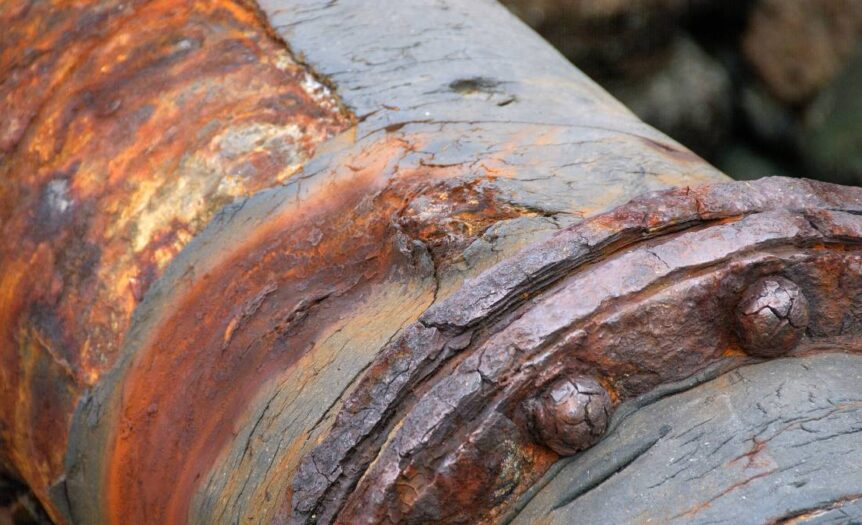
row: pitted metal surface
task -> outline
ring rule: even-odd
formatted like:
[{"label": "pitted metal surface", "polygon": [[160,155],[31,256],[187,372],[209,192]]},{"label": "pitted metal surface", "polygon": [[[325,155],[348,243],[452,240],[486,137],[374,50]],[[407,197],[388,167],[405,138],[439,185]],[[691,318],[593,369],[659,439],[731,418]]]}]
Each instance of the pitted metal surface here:
[{"label": "pitted metal surface", "polygon": [[2,12],[16,22],[9,51],[39,36],[40,53],[0,53],[0,66],[14,73],[2,102],[15,113],[0,132],[0,225],[9,240],[2,248],[0,466],[28,483],[56,521],[88,524],[284,522],[493,522],[511,518],[557,467],[561,454],[589,454],[612,413],[707,371],[728,370],[780,353],[792,357],[826,351],[858,351],[861,195],[858,190],[782,178],[736,185],[685,148],[645,125],[494,3],[484,1],[381,0],[373,10],[360,0],[266,0],[257,5],[216,0],[68,6],[50,3]]},{"label": "pitted metal surface", "polygon": [[[295,480],[293,519],[350,522],[493,520],[504,514],[513,500],[536,482],[560,455],[531,432],[531,422],[520,407],[533,393],[574,374],[593,376],[607,389],[614,404],[645,394],[654,388],[690,377],[712,365],[727,370],[751,362],[749,341],[738,336],[735,311],[764,283],[797,283],[789,309],[801,306],[800,293],[810,299],[806,337],[783,341],[790,355],[805,355],[839,338],[845,351],[860,350],[847,336],[862,329],[856,316],[859,278],[862,191],[808,181],[775,178],[666,192],[642,198],[572,227],[492,268],[422,316],[421,321],[383,351],[345,406],[329,436],[305,459]],[[498,299],[491,305],[473,299],[491,287]]]},{"label": "pitted metal surface", "polygon": [[710,523],[835,525],[858,523],[862,514],[860,487],[861,472],[859,446],[862,418],[862,356],[835,353],[788,359],[777,359],[741,368],[676,395],[651,400],[617,422],[616,428],[597,446],[573,460],[563,461],[510,518],[513,525],[540,523],[557,524],[609,522],[625,525],[656,523],[705,525]]}]

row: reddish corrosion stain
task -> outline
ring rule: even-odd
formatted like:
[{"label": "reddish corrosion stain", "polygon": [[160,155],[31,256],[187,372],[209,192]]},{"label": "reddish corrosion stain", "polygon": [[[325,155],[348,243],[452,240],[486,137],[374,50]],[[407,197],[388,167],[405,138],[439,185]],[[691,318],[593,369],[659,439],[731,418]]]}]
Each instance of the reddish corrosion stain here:
[{"label": "reddish corrosion stain", "polygon": [[318,144],[353,124],[327,89],[292,59],[284,45],[272,38],[254,10],[237,0],[166,0],[57,2],[14,2],[0,11],[0,115],[0,228],[5,241],[0,250],[0,441],[7,443],[6,458],[45,502],[47,487],[61,475],[68,424],[79,391],[93,384],[113,363],[134,308],[177,253],[226,203],[283,181],[299,170]]},{"label": "reddish corrosion stain", "polygon": [[644,137],[639,137],[643,143],[663,155],[670,158],[675,161],[684,162],[704,163],[703,159],[689,150],[682,148],[678,148],[672,145]]},{"label": "reddish corrosion stain", "polygon": [[729,463],[733,464],[744,459],[745,463],[744,468],[760,468],[767,467],[770,465],[769,461],[763,459],[759,456],[766,448],[767,445],[765,441],[761,441],[755,437],[752,440],[752,444],[748,451],[741,456],[734,459]]},{"label": "reddish corrosion stain", "polygon": [[[406,205],[410,188],[399,185],[399,191],[386,190],[386,165],[403,151],[402,143],[395,141],[374,145],[350,163],[348,183],[323,185],[288,212],[272,217],[240,245],[231,246],[231,255],[180,299],[172,314],[136,353],[136,361],[123,380],[120,415],[106,455],[107,475],[106,481],[108,521],[114,523],[184,523],[196,484],[210,470],[222,448],[233,439],[234,429],[249,402],[268,378],[281,374],[313,347],[316,337],[331,324],[350,314],[357,297],[384,278],[398,255],[390,238],[394,232],[389,219]],[[157,451],[151,443],[161,443]]]},{"label": "reddish corrosion stain", "polygon": [[713,502],[757,480],[768,476],[774,473],[778,469],[771,469],[734,483],[704,502],[694,505],[686,510],[672,517],[672,520],[679,518],[690,518],[709,508]]},{"label": "reddish corrosion stain", "polygon": [[459,253],[467,244],[498,221],[536,214],[499,200],[489,186],[483,185],[483,179],[472,179],[467,181],[441,181],[411,200],[399,215],[398,223],[409,236],[425,243],[438,262],[447,253]]},{"label": "reddish corrosion stain", "polygon": [[[337,169],[321,184],[308,188],[305,198],[256,229],[241,245],[231,246],[231,254],[171,307],[172,313],[147,339],[124,378],[114,435],[109,438],[109,449],[105,452],[107,508],[110,523],[141,522],[184,523],[193,494],[229,443],[250,402],[270,378],[283,375],[314,347],[319,336],[343,318],[363,315],[354,310],[371,287],[417,273],[418,260],[404,249],[416,240],[432,251],[433,221],[451,218],[463,225],[462,238],[468,242],[500,216],[500,203],[489,194],[474,191],[460,183],[464,169],[398,164],[420,139],[385,138],[330,161]],[[410,242],[397,241],[406,236]]]},{"label": "reddish corrosion stain", "polygon": [[[184,523],[197,480],[208,472],[223,446],[233,438],[233,428],[262,383],[293,365],[313,346],[316,336],[339,317],[350,314],[356,296],[383,278],[393,258],[391,243],[383,242],[388,226],[375,215],[360,216],[347,212],[363,197],[362,186],[332,188],[315,196],[313,201],[283,219],[271,222],[222,266],[200,281],[158,330],[124,380],[121,423],[108,456],[107,511],[112,523]],[[374,199],[374,209],[382,214],[393,212],[385,199]],[[304,322],[311,315],[314,323]]]}]

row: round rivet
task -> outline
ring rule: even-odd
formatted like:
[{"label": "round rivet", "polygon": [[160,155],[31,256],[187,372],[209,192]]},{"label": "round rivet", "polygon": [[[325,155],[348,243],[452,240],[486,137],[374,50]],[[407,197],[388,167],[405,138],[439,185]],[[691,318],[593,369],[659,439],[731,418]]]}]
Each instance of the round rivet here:
[{"label": "round rivet", "polygon": [[535,432],[544,444],[561,455],[570,455],[594,445],[606,430],[612,408],[610,398],[606,390],[594,379],[586,377],[560,379],[551,384],[542,394],[527,403]]},{"label": "round rivet", "polygon": [[741,345],[748,354],[761,357],[774,357],[784,354],[796,346],[804,333],[809,321],[809,312],[808,301],[798,286],[786,278],[775,276],[762,278],[753,284],[744,292],[736,310],[737,331]]}]

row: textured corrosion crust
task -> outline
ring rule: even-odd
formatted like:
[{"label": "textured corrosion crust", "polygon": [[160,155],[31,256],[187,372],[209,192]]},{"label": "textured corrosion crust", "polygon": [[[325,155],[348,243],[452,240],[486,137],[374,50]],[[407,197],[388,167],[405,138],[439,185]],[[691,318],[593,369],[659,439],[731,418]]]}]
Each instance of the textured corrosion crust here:
[{"label": "textured corrosion crust", "polygon": [[[0,7],[0,225],[3,241],[0,250],[0,465],[26,481],[44,503],[48,503],[48,487],[62,479],[67,430],[76,401],[115,361],[133,311],[179,251],[228,203],[282,182],[296,173],[321,143],[350,126],[352,120],[332,94],[306,68],[298,64],[251,7],[239,0],[30,2],[13,0]],[[62,521],[60,511],[48,504],[53,520]]]},{"label": "textured corrosion crust", "polygon": [[[0,434],[2,467],[25,479],[56,520],[85,524],[303,522],[466,522],[498,520],[556,460],[595,441],[614,405],[710,367],[729,368],[753,360],[737,339],[752,326],[771,326],[770,319],[734,326],[738,300],[759,279],[787,279],[807,298],[807,316],[786,314],[804,334],[790,355],[817,350],[840,334],[851,351],[857,331],[861,194],[856,190],[782,179],[694,188],[728,179],[684,148],[642,123],[494,2],[466,0],[323,0],[262,0],[258,7],[229,1],[17,4],[0,14],[15,29],[0,35],[4,126],[0,133],[3,274],[0,283]],[[543,391],[548,408],[541,416],[532,408]],[[644,192],[678,188],[619,206]],[[575,385],[569,400],[555,385]],[[767,303],[784,316],[780,301]]]},{"label": "textured corrosion crust", "polygon": [[572,227],[489,270],[434,307],[381,352],[343,408],[327,437],[302,463],[295,479],[292,506],[284,511],[283,520],[358,523],[494,520],[560,456],[537,442],[522,404],[535,392],[559,378],[582,374],[597,377],[616,404],[715,366],[726,370],[756,359],[744,353],[734,329],[734,308],[748,285],[764,276],[777,275],[796,283],[812,308],[803,340],[790,355],[809,353],[840,337],[843,351],[861,350],[847,337],[862,331],[858,284],[862,267],[862,191],[809,181],[772,178],[750,183],[735,183],[669,191],[647,196]]},{"label": "textured corrosion crust", "polygon": [[[681,146],[639,121],[494,2],[412,0],[369,3],[355,0],[260,2],[260,13],[302,62],[338,89],[339,100],[357,116],[353,127],[328,141],[284,186],[261,191],[226,207],[174,257],[137,306],[114,365],[78,404],[65,461],[65,478],[56,485],[56,505],[69,501],[69,515],[76,524],[270,522],[291,505],[293,476],[302,458],[327,434],[343,404],[378,353],[402,332],[442,343],[440,359],[470,342],[468,337],[452,340],[414,323],[428,307],[450,295],[468,278],[568,225],[611,208],[644,191],[721,181],[727,178]],[[260,147],[267,152],[282,145],[279,139]]]}]

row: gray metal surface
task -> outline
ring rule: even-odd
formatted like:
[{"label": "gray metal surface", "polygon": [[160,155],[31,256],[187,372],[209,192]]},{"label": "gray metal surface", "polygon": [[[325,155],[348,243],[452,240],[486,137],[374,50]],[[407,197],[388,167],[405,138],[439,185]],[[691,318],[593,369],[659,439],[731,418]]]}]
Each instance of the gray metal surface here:
[{"label": "gray metal surface", "polygon": [[829,353],[811,358],[777,360],[739,369],[683,393],[661,399],[629,415],[598,445],[573,459],[549,481],[514,519],[515,524],[546,523],[603,523],[626,524],[663,523],[710,524],[815,523],[862,523],[862,357]]}]

